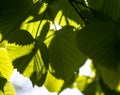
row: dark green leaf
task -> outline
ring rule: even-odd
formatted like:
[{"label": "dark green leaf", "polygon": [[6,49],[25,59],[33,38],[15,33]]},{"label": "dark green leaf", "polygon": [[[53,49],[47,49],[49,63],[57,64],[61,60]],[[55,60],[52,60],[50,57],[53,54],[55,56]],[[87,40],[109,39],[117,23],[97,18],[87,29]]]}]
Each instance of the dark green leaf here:
[{"label": "dark green leaf", "polygon": [[49,52],[47,47],[46,44],[42,43],[41,43],[40,47],[40,51],[42,59],[46,68],[47,70],[49,66]]},{"label": "dark green leaf", "polygon": [[1,10],[0,15],[0,32],[2,33],[3,37],[3,38],[10,35],[13,31],[19,30],[20,28],[21,23],[23,22],[28,15],[28,13],[30,9],[33,5],[33,1],[31,0],[17,0],[19,1],[14,0],[8,1],[10,0],[4,0],[0,1],[0,12]]},{"label": "dark green leaf", "polygon": [[34,64],[33,62],[34,66],[34,72],[31,77],[31,80],[35,86],[36,83],[36,85],[41,86],[44,82],[46,78],[47,73],[46,70],[47,67],[47,70],[49,65],[48,64],[49,60],[48,62],[49,58],[48,59],[49,55],[47,51],[46,53],[46,49],[48,51],[46,46],[43,42],[42,44],[37,42],[39,44],[35,46],[37,46],[37,48],[39,48],[34,57]]},{"label": "dark green leaf", "polygon": [[42,41],[42,43],[45,39],[50,27],[50,23],[48,22],[46,22],[42,29],[40,33],[40,35],[37,40],[40,42]]},{"label": "dark green leaf", "polygon": [[61,29],[62,30],[57,31],[55,36],[50,44],[49,48],[50,58],[50,63],[52,67],[52,68],[56,71],[52,73],[54,73],[56,77],[61,78],[65,80],[66,80],[70,79],[73,74],[73,73],[77,71],[79,67],[83,65],[86,59],[86,55],[85,57],[79,50],[76,45],[75,39],[76,33],[77,32],[73,31],[73,27],[67,26]]},{"label": "dark green leaf", "polygon": [[120,6],[120,1],[118,0],[87,0],[89,7],[102,13],[106,15],[114,20],[116,20],[117,21],[120,17],[120,8],[119,4]]},{"label": "dark green leaf", "polygon": [[77,26],[73,23],[83,24],[83,22],[81,18],[72,6],[69,1],[70,0],[63,0],[65,1],[61,0],[54,0],[54,2],[52,2],[48,8],[47,12],[49,16],[50,16],[52,20],[56,20],[54,21],[58,23],[62,26],[67,25],[73,25],[75,27]]},{"label": "dark green leaf", "polygon": [[99,82],[102,90],[105,94],[106,95],[120,95],[120,93],[115,91],[115,90],[110,89],[104,82],[102,79],[99,79]]},{"label": "dark green leaf", "polygon": [[[44,1],[37,1],[34,5],[31,11],[31,14],[34,18],[28,22],[33,22],[45,19],[46,15],[46,11],[47,5]],[[46,19],[48,19],[47,17]]]},{"label": "dark green leaf", "polygon": [[60,91],[59,92],[59,93],[63,91],[65,88],[69,88],[73,86],[73,82],[74,84],[76,77],[77,79],[78,73],[79,72],[75,72],[71,77],[71,78],[64,82],[64,83]]},{"label": "dark green leaf", "polygon": [[119,61],[120,61],[119,52],[118,52],[120,48],[115,48],[117,47],[116,46],[118,47],[119,42],[118,40],[119,36],[118,34],[118,30],[115,29],[114,24],[108,21],[104,22],[97,20],[98,21],[94,20],[92,21],[94,22],[89,23],[81,30],[79,32],[77,36],[77,42],[80,50],[87,55],[92,59],[93,59],[93,63],[98,64],[100,64],[104,66],[113,68],[117,68]]},{"label": "dark green leaf", "polygon": [[30,54],[23,56],[14,60],[13,62],[14,68],[17,68],[20,73],[23,73],[31,61],[34,55],[35,54],[30,53]]},{"label": "dark green leaf", "polygon": [[[8,80],[0,76],[0,95],[17,95],[15,93],[15,91],[11,83],[7,81]],[[4,93],[5,94],[3,94],[3,93]]]},{"label": "dark green leaf", "polygon": [[0,77],[0,91],[1,89],[4,93],[4,87],[7,81],[8,80],[2,77]]},{"label": "dark green leaf", "polygon": [[89,6],[96,10],[99,10],[103,8],[104,2],[108,1],[109,0],[104,1],[106,0],[87,0]]},{"label": "dark green leaf", "polygon": [[30,44],[34,42],[34,38],[32,36],[29,32],[25,30],[22,30],[16,31],[15,30],[9,34],[10,35],[5,38],[6,39],[7,39],[9,43],[15,43],[19,45],[25,45]]},{"label": "dark green leaf", "polygon": [[27,54],[15,59],[13,62],[14,67],[17,68],[20,73],[23,73],[27,67],[30,62],[31,62],[37,51],[37,49],[38,48],[34,47],[31,52],[30,52]]},{"label": "dark green leaf", "polygon": [[33,85],[43,86],[42,85],[44,84],[47,74],[47,73],[46,71],[43,75],[42,71],[40,75],[35,74],[37,73],[35,72],[31,75],[30,80],[32,81]]},{"label": "dark green leaf", "polygon": [[[119,74],[120,72],[107,68],[100,66],[99,66],[101,73],[101,78],[104,83],[100,85],[104,85],[103,86],[102,90],[104,87],[105,86],[109,86],[107,87],[106,87],[106,91],[108,87],[108,90],[112,89],[111,90],[111,91],[114,90],[120,93],[120,85],[119,81],[120,83],[120,78]],[[100,81],[101,81],[101,80],[100,79]],[[114,91],[113,92],[114,94]],[[109,92],[108,91],[108,93],[109,93]],[[117,95],[117,94],[116,93],[116,95]]]},{"label": "dark green leaf", "polygon": [[91,95],[89,94],[93,95],[96,95],[97,87],[97,83],[95,82],[93,82],[87,86],[83,92],[85,95]]},{"label": "dark green leaf", "polygon": [[[101,95],[107,95],[103,93],[105,92],[103,92],[99,83],[97,79],[94,80],[94,81],[88,84],[85,88],[83,92],[83,94],[88,95],[98,95],[96,94]],[[111,93],[110,95],[112,95]]]}]

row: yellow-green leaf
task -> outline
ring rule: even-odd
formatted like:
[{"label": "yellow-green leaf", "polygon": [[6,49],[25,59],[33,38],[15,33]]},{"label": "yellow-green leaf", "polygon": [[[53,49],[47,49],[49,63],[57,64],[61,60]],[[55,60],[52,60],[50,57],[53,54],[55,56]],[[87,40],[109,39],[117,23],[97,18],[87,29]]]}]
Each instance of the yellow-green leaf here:
[{"label": "yellow-green leaf", "polygon": [[2,47],[0,47],[0,72],[4,78],[5,78],[9,79],[13,71],[13,66],[7,52],[7,49],[6,49]]}]

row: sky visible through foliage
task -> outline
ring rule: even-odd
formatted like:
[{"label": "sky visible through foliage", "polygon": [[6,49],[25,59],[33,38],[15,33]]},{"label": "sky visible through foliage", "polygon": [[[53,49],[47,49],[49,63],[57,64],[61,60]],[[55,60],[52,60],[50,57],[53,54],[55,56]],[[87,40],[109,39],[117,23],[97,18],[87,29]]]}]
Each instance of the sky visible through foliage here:
[{"label": "sky visible through foliage", "polygon": [[[16,95],[57,95],[57,93],[55,92],[49,92],[44,86],[40,87],[36,86],[33,88],[31,81],[27,78],[26,78],[20,74],[17,70],[18,69],[15,69],[10,81],[11,81],[11,82],[14,86],[16,90]],[[84,75],[92,77],[94,76],[92,71],[91,70],[90,66],[91,62],[91,60],[87,60],[84,66],[82,66],[79,70],[79,75],[82,76]],[[65,89],[66,90],[62,91],[60,95],[83,95],[77,88],[67,89],[69,88]]]}]

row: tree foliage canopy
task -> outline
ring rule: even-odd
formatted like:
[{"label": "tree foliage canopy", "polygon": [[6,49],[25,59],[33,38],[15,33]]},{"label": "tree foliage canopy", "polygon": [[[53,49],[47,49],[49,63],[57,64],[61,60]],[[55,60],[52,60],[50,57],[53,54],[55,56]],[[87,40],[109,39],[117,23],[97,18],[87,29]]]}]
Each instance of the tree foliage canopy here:
[{"label": "tree foliage canopy", "polygon": [[[14,89],[12,85],[9,81],[15,67],[22,74],[30,79],[34,85],[40,86],[45,85],[48,90],[51,91],[60,92],[66,88],[70,87],[70,88],[74,87],[73,83],[77,83],[76,87],[86,95],[104,95],[120,95],[120,33],[120,0],[59,0],[1,0],[0,3],[0,95],[15,95]],[[78,72],[80,67],[83,66],[88,59],[91,59],[95,75],[94,77],[83,76],[79,76]]]}]

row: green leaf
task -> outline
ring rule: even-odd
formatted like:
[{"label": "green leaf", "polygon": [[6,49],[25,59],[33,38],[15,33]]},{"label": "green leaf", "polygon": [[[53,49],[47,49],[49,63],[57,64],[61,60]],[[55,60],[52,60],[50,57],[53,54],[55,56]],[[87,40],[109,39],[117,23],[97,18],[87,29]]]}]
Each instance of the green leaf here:
[{"label": "green leaf", "polygon": [[41,74],[38,75],[35,71],[31,76],[30,79],[32,81],[33,85],[35,85],[42,86],[44,83],[46,79],[47,73],[48,72],[43,73],[42,71]]},{"label": "green leaf", "polygon": [[[42,59],[40,52],[40,50],[38,50],[34,57],[34,64],[33,62],[34,66],[34,74],[33,72],[34,75],[32,76],[37,76],[32,78],[31,79],[34,85],[35,84],[36,84],[40,86],[44,83],[46,76],[47,72],[46,74],[46,71],[43,60]],[[43,82],[41,81],[43,78]]]},{"label": "green leaf", "polygon": [[28,12],[33,5],[33,0],[18,0],[20,1],[13,0],[11,1],[7,0],[3,0],[5,1],[0,1],[0,7],[1,5],[0,11],[1,9],[0,16],[0,23],[1,21],[0,26],[0,32],[1,32],[3,36],[3,40],[5,36],[6,39],[13,31],[21,29],[20,28],[20,24],[21,26],[22,21],[24,21],[28,14]]},{"label": "green leaf", "polygon": [[40,43],[39,49],[40,49],[41,56],[42,60],[44,62],[44,66],[46,67],[47,70],[49,67],[49,52],[47,47],[45,43]]},{"label": "green leaf", "polygon": [[103,22],[99,20],[93,20],[93,22],[86,24],[86,26],[81,30],[79,32],[77,36],[77,42],[80,50],[89,57],[93,60],[93,62],[95,65],[100,64],[107,67],[111,68],[116,69],[118,65],[120,60],[118,59],[120,58],[119,55],[119,39],[118,41],[119,35],[118,30],[116,30],[115,26],[114,28],[114,24],[108,21]]},{"label": "green leaf", "polygon": [[[103,92],[97,79],[95,80],[86,86],[83,92],[83,94],[87,95],[91,95],[89,94],[94,95],[108,95],[103,93],[105,92]],[[111,93],[111,95],[112,95],[112,94]]]},{"label": "green leaf", "polygon": [[101,73],[101,74],[104,84],[105,84],[110,88],[113,90],[118,91],[120,94],[120,78],[119,74],[120,72],[112,70],[112,69],[107,68],[100,66],[99,65]]},{"label": "green leaf", "polygon": [[1,89],[4,93],[4,87],[7,81],[5,78],[1,77],[0,78],[0,91]]},{"label": "green leaf", "polygon": [[68,88],[72,88],[76,79],[78,75],[78,72],[75,72],[71,77],[71,78],[64,82],[64,83],[60,91],[58,92],[61,93],[64,89]]},{"label": "green leaf", "polygon": [[46,13],[46,10],[48,5],[49,4],[45,3],[45,1],[38,1],[34,4],[32,12],[31,11],[31,15],[34,17],[28,22],[42,21],[43,19],[46,20],[44,19],[49,19],[49,17]]},{"label": "green leaf", "polygon": [[0,47],[0,72],[2,76],[3,77],[7,79],[9,79],[12,74],[14,69],[13,68],[12,62],[11,61],[8,55],[7,50],[6,48]]},{"label": "green leaf", "polygon": [[54,22],[56,22],[61,26],[70,25],[76,27],[81,27],[77,24],[81,24],[82,26],[83,22],[82,19],[80,17],[73,7],[72,6],[69,1],[70,0],[66,0],[62,1],[64,0],[60,0],[58,1],[54,0],[54,2],[51,2],[53,3],[49,5],[47,11],[48,15],[50,16],[53,21],[54,19]]},{"label": "green leaf", "polygon": [[39,36],[37,40],[40,42],[42,41],[42,43],[45,39],[48,32],[50,28],[50,23],[48,22],[46,22],[41,31]]},{"label": "green leaf", "polygon": [[0,34],[0,42],[2,39],[2,34]]},{"label": "green leaf", "polygon": [[4,87],[4,95],[16,95],[16,94],[15,90],[13,86],[10,82],[6,82],[5,86]]},{"label": "green leaf", "polygon": [[[22,45],[11,44],[9,43],[5,46],[7,47],[7,51],[12,62],[13,62],[14,68],[17,68],[19,72],[23,73],[24,71],[25,76],[28,76],[29,77],[33,71],[33,65],[31,60],[33,59],[30,59],[34,56],[34,52],[35,52],[34,48],[34,44],[27,45],[21,46]],[[26,72],[27,70],[27,74]]]},{"label": "green leaf", "polygon": [[14,31],[10,33],[8,37],[5,39],[7,39],[9,43],[14,43],[20,45],[28,45],[34,42],[34,38],[32,36],[28,31],[24,30],[20,30],[18,31],[14,30]]},{"label": "green leaf", "polygon": [[[49,57],[48,50],[45,44],[38,41],[36,41],[36,42],[33,49],[32,48],[31,52],[28,50],[29,51],[27,55],[27,51],[26,54],[20,57],[16,58],[13,62],[14,67],[17,68],[20,73],[24,73],[22,74],[30,78],[34,85],[38,85],[40,86],[44,83],[46,76],[46,72],[48,68],[49,64],[48,65],[49,61]],[[22,51],[22,48],[21,49]],[[24,51],[24,48],[23,49]]]},{"label": "green leaf", "polygon": [[5,46],[7,49],[7,51],[11,60],[11,61],[15,61],[14,60],[23,56],[27,55],[32,52],[32,50],[34,47],[34,43],[30,44],[31,45],[27,45],[21,46],[23,45],[17,45],[13,43],[8,43],[6,42]]},{"label": "green leaf", "polygon": [[44,64],[47,70],[49,66],[49,52],[47,46],[44,42],[46,38],[47,33],[48,34],[50,26],[50,23],[48,22],[46,22],[43,27],[40,33],[40,34],[37,39],[36,43],[36,47],[38,47],[40,51],[42,60],[43,60]]},{"label": "green leaf", "polygon": [[15,90],[11,83],[6,80],[5,78],[1,77],[0,78],[0,95],[16,95]]},{"label": "green leaf", "polygon": [[37,41],[39,42],[36,42],[36,46],[38,49],[38,50],[35,55],[33,61],[34,59],[34,64],[33,62],[34,66],[34,72],[31,77],[31,82],[32,80],[33,84],[35,84],[39,86],[41,86],[44,82],[46,78],[47,74],[47,72],[49,65],[49,55],[48,50],[45,44],[41,42]]},{"label": "green leaf", "polygon": [[[88,94],[95,95],[96,95],[96,92],[97,88],[96,90],[97,83],[95,82],[93,82],[87,86],[83,92],[85,95],[90,95]],[[89,94],[89,92],[90,92],[90,93]]]},{"label": "green leaf", "polygon": [[120,93],[115,91],[115,90],[110,89],[104,82],[102,79],[99,79],[100,86],[105,95],[119,95]]},{"label": "green leaf", "polygon": [[37,51],[36,47],[34,47],[31,51],[31,52],[27,54],[20,57],[16,58],[13,62],[14,67],[17,68],[20,73],[23,73],[29,64],[31,64],[32,61],[33,63],[33,58],[35,55]]},{"label": "green leaf", "polygon": [[77,87],[80,91],[84,91],[86,87],[89,83],[89,79],[90,81],[93,80],[88,77],[84,76],[80,76],[76,79]]},{"label": "green leaf", "polygon": [[120,15],[120,8],[119,4],[120,6],[120,1],[118,0],[87,0],[89,7],[95,10],[99,11],[104,14],[111,18],[112,18],[112,19],[117,21],[119,19]]},{"label": "green leaf", "polygon": [[47,75],[44,85],[50,92],[59,92],[61,89],[63,85],[64,81],[60,79],[56,78],[49,72],[48,71]]},{"label": "green leaf", "polygon": [[[108,1],[108,0],[105,1],[105,0],[87,0],[89,6],[92,8],[96,10],[101,10],[104,4],[104,2]],[[110,1],[110,0],[109,1]]]},{"label": "green leaf", "polygon": [[76,45],[75,39],[76,33],[77,32],[73,31],[73,27],[67,26],[65,28],[64,26],[61,30],[57,31],[55,36],[51,42],[49,47],[50,59],[50,64],[53,70],[53,74],[58,78],[62,78],[62,79],[66,80],[70,79],[74,72],[76,72],[79,68],[79,67],[83,65],[86,59],[86,55],[85,57],[79,50]]},{"label": "green leaf", "polygon": [[0,95],[4,95],[5,94],[1,91],[0,90]]}]

